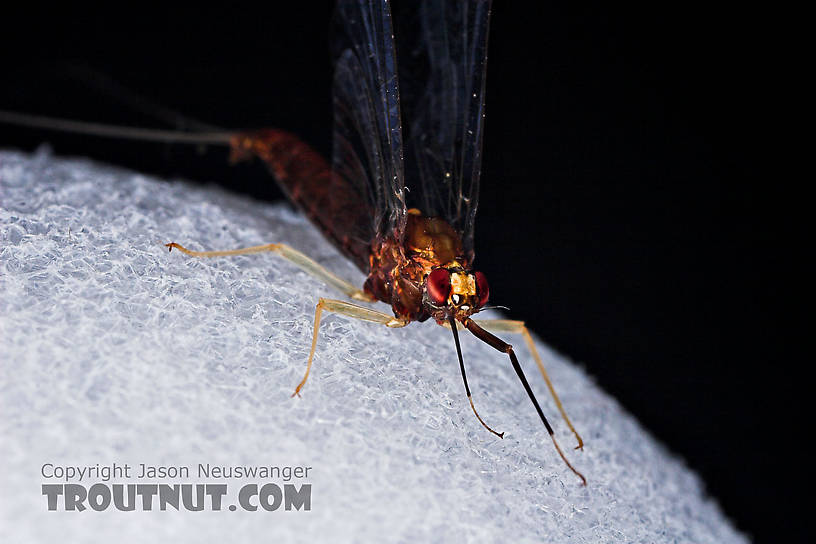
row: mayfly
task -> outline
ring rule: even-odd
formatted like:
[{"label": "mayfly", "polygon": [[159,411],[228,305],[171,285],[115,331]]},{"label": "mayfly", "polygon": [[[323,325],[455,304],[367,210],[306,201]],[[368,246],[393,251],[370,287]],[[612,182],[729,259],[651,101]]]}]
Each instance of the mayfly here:
[{"label": "mayfly", "polygon": [[[214,257],[275,252],[354,301],[320,298],[315,309],[313,336],[305,373],[292,396],[299,395],[309,376],[317,347],[322,312],[331,312],[392,327],[432,319],[451,329],[467,398],[477,419],[488,431],[502,438],[477,412],[467,380],[458,333],[460,327],[507,356],[564,463],[586,484],[584,476],[569,463],[523,372],[513,347],[492,333],[499,332],[522,334],[561,414],[582,449],[584,443],[570,421],[552,385],[524,322],[503,319],[477,320],[471,317],[485,308],[490,292],[485,274],[474,270],[474,221],[478,203],[485,104],[485,83],[490,1],[426,0],[414,9],[417,20],[397,42],[411,55],[400,67],[402,79],[398,79],[396,47],[389,0],[340,0],[336,13],[339,29],[334,40],[334,133],[331,165],[295,135],[275,129],[228,133],[184,133],[81,123],[0,112],[0,121],[112,136],[167,141],[229,145],[232,161],[260,158],[292,201],[368,277],[360,290],[293,248],[277,243],[225,251],[192,251],[173,241],[165,246],[195,257]],[[393,316],[357,303],[378,301],[391,305]],[[404,92],[400,101],[400,82]]]}]

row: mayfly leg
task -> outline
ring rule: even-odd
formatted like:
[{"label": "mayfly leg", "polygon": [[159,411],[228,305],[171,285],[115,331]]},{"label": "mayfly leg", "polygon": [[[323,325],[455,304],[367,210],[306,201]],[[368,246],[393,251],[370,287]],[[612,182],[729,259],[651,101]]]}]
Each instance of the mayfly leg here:
[{"label": "mayfly leg", "polygon": [[[243,255],[273,252],[278,254],[317,279],[338,290],[355,300],[374,302],[375,298],[340,278],[304,254],[284,244],[268,244],[232,250],[216,251],[192,251],[176,243],[167,243],[169,250],[176,249],[190,256],[204,258]],[[339,300],[319,298],[315,312],[313,338],[304,377],[297,386],[292,396],[298,395],[309,376],[316,349],[320,323],[323,310],[366,321],[378,323],[394,328],[406,326],[409,322],[397,319],[390,315],[359,305]]]},{"label": "mayfly leg", "polygon": [[550,379],[530,333],[523,321],[498,319],[493,319],[489,320],[472,320],[485,329],[492,332],[502,332],[514,334],[521,334],[537,365],[555,402],[558,409],[566,423],[577,439],[578,445],[574,448],[583,450],[583,441],[581,437],[574,427],[566,413]]},{"label": "mayfly leg", "polygon": [[192,251],[176,243],[169,243],[164,245],[170,250],[174,248],[190,256],[204,258],[243,255],[271,252],[276,253],[289,261],[320,281],[340,291],[353,300],[368,302],[375,302],[375,298],[334,274],[304,254],[284,244],[266,244],[233,250],[219,251]]},{"label": "mayfly leg", "polygon": [[314,322],[314,326],[312,342],[307,364],[307,368],[304,377],[297,386],[292,396],[299,395],[300,391],[308,379],[316,349],[320,323],[323,310],[362,320],[381,324],[391,328],[398,328],[407,325],[408,321],[398,319],[390,315],[365,307],[339,300],[320,298],[316,306]]},{"label": "mayfly leg", "polygon": [[512,346],[494,335],[482,327],[472,319],[465,317],[461,322],[464,327],[480,340],[497,350],[508,355],[512,366],[523,386],[530,400],[534,406],[551,439],[556,450],[562,460],[572,472],[576,474],[582,481],[583,485],[587,484],[586,478],[571,464],[562,451],[559,445],[552,428],[542,410],[525,376],[522,368]]},{"label": "mayfly leg", "polygon": [[452,331],[455,342],[460,369],[468,399],[473,412],[480,423],[489,431],[500,438],[504,438],[504,432],[499,433],[489,426],[476,411],[472,396],[468,383],[457,329],[457,323],[454,317],[450,315],[449,320],[446,324]]}]

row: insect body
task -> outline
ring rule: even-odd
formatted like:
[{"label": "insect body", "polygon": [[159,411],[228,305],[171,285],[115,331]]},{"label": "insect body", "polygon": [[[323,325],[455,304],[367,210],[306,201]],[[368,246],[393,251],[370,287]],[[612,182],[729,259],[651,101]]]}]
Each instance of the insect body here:
[{"label": "insect body", "polygon": [[[357,301],[382,301],[391,306],[393,316],[343,300],[320,299],[316,308],[312,345],[305,375],[294,392],[298,394],[306,382],[314,359],[322,311],[330,311],[396,328],[430,318],[452,329],[465,390],[474,413],[487,430],[503,438],[478,415],[469,389],[457,329],[461,326],[489,345],[507,355],[562,459],[585,483],[584,477],[566,460],[518,362],[513,347],[487,331],[521,333],[534,356],[561,413],[582,448],[582,440],[570,422],[550,382],[524,323],[507,320],[477,321],[471,317],[484,308],[490,295],[486,276],[474,269],[473,225],[477,206],[480,174],[489,1],[424,0],[419,9],[416,41],[404,36],[399,45],[424,60],[423,78],[399,77],[389,0],[341,0],[336,13],[342,29],[336,36],[334,94],[335,125],[332,166],[297,138],[282,131],[270,130],[234,135],[230,141],[233,159],[262,158],[292,201],[368,276],[360,291],[293,249],[275,244],[225,252],[192,252],[176,244],[167,244],[195,256],[214,256],[274,250]],[[400,102],[400,83],[411,85],[410,99]],[[414,117],[403,135],[402,111]],[[405,187],[406,177],[413,186],[409,194]]]},{"label": "insect body", "polygon": [[[312,343],[305,375],[292,394],[297,396],[307,381],[316,351],[321,316],[324,310],[396,328],[432,318],[452,331],[465,390],[473,412],[484,427],[499,437],[504,436],[486,424],[474,407],[461,352],[458,329],[465,329],[498,351],[505,353],[547,430],[560,457],[585,485],[586,479],[568,462],[523,372],[512,346],[494,335],[493,331],[521,334],[531,352],[563,418],[575,436],[580,450],[584,444],[567,416],[523,322],[508,320],[477,320],[472,317],[484,308],[490,296],[486,276],[474,269],[474,220],[478,202],[484,110],[484,89],[490,1],[424,0],[418,8],[411,2],[406,3],[414,20],[397,38],[404,53],[414,53],[398,78],[395,37],[389,0],[340,0],[336,11],[340,29],[335,39],[334,134],[331,164],[294,135],[275,129],[238,133],[178,134],[66,122],[0,112],[0,121],[106,135],[230,145],[232,161],[256,157],[265,162],[281,187],[323,233],[368,276],[360,290],[291,247],[278,243],[226,251],[192,251],[174,242],[166,246],[200,258],[267,252],[275,252],[355,301],[381,301],[391,306],[391,315],[347,300],[321,298],[316,306]],[[400,83],[408,88],[405,99],[400,102]],[[411,119],[403,134],[402,114]]]}]

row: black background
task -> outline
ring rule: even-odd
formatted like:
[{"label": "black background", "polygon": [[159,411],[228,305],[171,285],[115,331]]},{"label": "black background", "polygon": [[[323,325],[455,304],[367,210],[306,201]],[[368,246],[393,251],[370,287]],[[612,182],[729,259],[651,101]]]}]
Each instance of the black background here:
[{"label": "black background", "polygon": [[[490,278],[492,302],[510,307],[510,316],[526,320],[547,342],[580,363],[660,440],[702,475],[709,491],[741,529],[763,540],[782,528],[795,535],[784,513],[794,502],[784,483],[793,481],[775,455],[793,442],[774,426],[767,408],[790,389],[784,381],[770,385],[764,372],[783,363],[772,359],[775,337],[767,275],[777,243],[760,211],[765,188],[754,176],[754,140],[762,115],[762,99],[755,83],[763,45],[741,13],[687,8],[683,11],[608,10],[577,12],[554,6],[509,2],[495,5],[491,28],[482,191],[477,226],[477,266]],[[150,11],[110,8],[106,10],[7,14],[0,54],[4,72],[0,108],[97,121],[156,127],[156,120],[123,106],[124,96],[93,74],[102,74],[155,102],[214,125],[232,128],[281,127],[296,133],[324,153],[330,149],[330,7],[321,5],[305,9]],[[58,135],[1,126],[0,147],[30,149],[47,140],[60,155],[82,155],[160,175],[214,182],[268,200],[282,197],[262,165],[228,166],[225,151]]]}]

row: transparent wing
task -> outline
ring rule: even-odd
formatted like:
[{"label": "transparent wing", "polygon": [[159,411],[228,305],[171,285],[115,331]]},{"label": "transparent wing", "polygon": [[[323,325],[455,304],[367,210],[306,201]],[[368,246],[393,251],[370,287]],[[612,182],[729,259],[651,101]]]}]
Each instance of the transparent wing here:
[{"label": "transparent wing", "polygon": [[[409,199],[411,205],[419,207],[425,214],[443,217],[462,234],[467,260],[473,262],[474,221],[478,203],[481,157],[489,21],[491,0],[425,0],[419,9],[418,34],[413,43],[400,41],[402,57],[408,55],[406,49],[414,49],[410,58],[406,58],[406,71],[416,75],[424,72],[424,88],[411,89],[402,102],[410,122],[408,137],[408,163],[419,179],[418,184],[409,176]],[[403,22],[406,30],[412,25]]]},{"label": "transparent wing", "polygon": [[370,222],[357,230],[356,236],[365,237],[368,244],[376,237],[393,234],[402,240],[406,218],[404,191],[402,141],[396,59],[389,2],[385,0],[339,0],[335,17],[340,27],[334,36],[335,72],[333,91],[335,122],[332,165],[335,173],[348,181],[370,213]]}]

